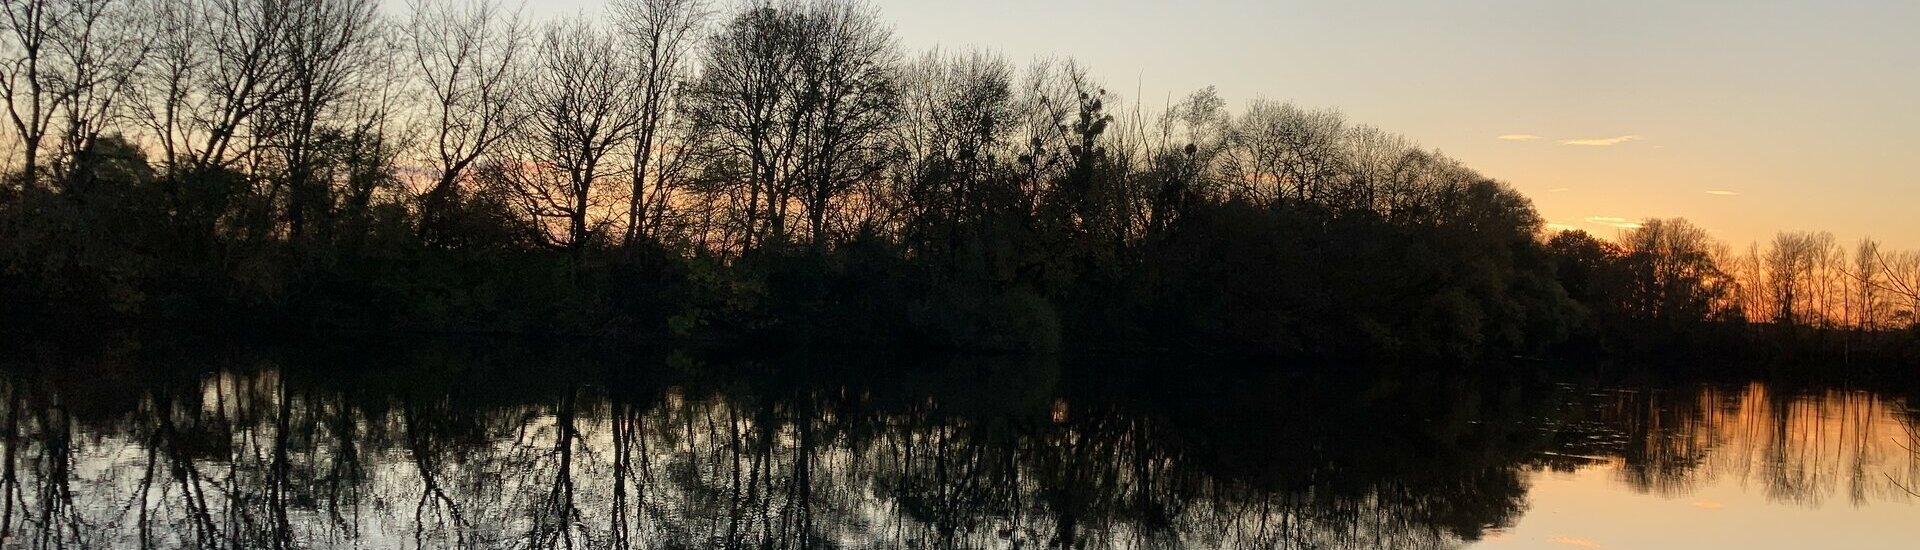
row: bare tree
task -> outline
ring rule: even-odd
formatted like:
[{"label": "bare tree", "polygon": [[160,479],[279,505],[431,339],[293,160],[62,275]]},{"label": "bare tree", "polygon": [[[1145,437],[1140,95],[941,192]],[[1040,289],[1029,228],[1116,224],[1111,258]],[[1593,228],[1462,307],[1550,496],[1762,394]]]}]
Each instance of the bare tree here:
[{"label": "bare tree", "polygon": [[1876,330],[1882,320],[1881,312],[1887,307],[1885,294],[1882,290],[1884,275],[1878,265],[1880,254],[1880,244],[1869,237],[1862,239],[1857,245],[1850,274],[1855,280],[1854,317],[1853,322],[1856,327],[1868,331]]},{"label": "bare tree", "polygon": [[550,245],[576,254],[588,246],[607,221],[609,202],[596,184],[609,175],[606,162],[618,147],[630,142],[640,122],[631,65],[610,54],[620,49],[618,37],[582,19],[555,21],[546,28],[536,50],[537,58],[522,93],[529,115],[512,144],[515,161],[506,167],[507,177],[529,218],[538,225]]},{"label": "bare tree", "polygon": [[0,92],[6,93],[8,121],[21,142],[23,185],[35,186],[46,161],[43,154],[50,146],[57,155],[51,167],[59,169],[67,157],[86,151],[97,137],[110,126],[148,49],[146,37],[132,23],[137,14],[132,0],[8,0],[0,3],[0,25],[5,28],[0,53]]},{"label": "bare tree", "polygon": [[1383,210],[1385,205],[1382,201],[1386,185],[1390,182],[1394,163],[1415,148],[1405,137],[1370,126],[1362,125],[1351,128],[1347,137],[1347,187],[1338,199],[1346,207]]},{"label": "bare tree", "polygon": [[8,0],[0,5],[4,9],[7,52],[0,77],[0,86],[7,95],[9,121],[21,142],[23,153],[23,185],[29,189],[35,186],[38,178],[40,149],[53,123],[54,114],[66,99],[59,91],[61,77],[52,58],[51,43],[68,16],[62,3],[51,0]]},{"label": "bare tree", "polygon": [[[1767,254],[1767,277],[1770,299],[1774,306],[1773,320],[1784,325],[1797,325],[1818,319],[1823,305],[1819,296],[1819,263],[1824,247],[1821,235],[1804,232],[1782,232],[1777,234]],[[1829,234],[1825,240],[1832,240]]]},{"label": "bare tree", "polygon": [[187,31],[201,24],[209,6],[202,0],[188,0],[180,2],[157,2],[147,5],[143,15],[144,31],[152,36],[150,60],[139,69],[133,82],[134,110],[137,121],[151,133],[161,152],[161,161],[170,168],[177,168],[176,163],[192,146],[188,143],[200,92],[197,76],[204,68],[206,45],[198,34]]},{"label": "bare tree", "polygon": [[152,37],[135,24],[138,4],[133,0],[71,0],[73,8],[71,23],[53,44],[71,72],[65,86],[70,97],[64,104],[61,123],[64,131],[55,164],[56,172],[64,172],[66,163],[78,155],[90,154],[97,139],[112,128],[126,113],[123,100],[131,95],[134,77],[151,50]]},{"label": "bare tree", "polygon": [[1627,257],[1630,278],[1627,299],[1629,306],[1644,318],[1673,321],[1704,320],[1716,314],[1728,291],[1729,280],[1716,262],[1715,243],[1707,232],[1684,219],[1646,219],[1640,227],[1625,232],[1621,238]]},{"label": "bare tree", "polygon": [[1026,194],[1033,198],[1041,195],[1043,182],[1054,178],[1064,171],[1066,152],[1073,142],[1070,130],[1077,107],[1077,95],[1089,79],[1083,66],[1070,59],[1063,62],[1042,61],[1029,66],[1015,96],[1015,110],[1020,121],[1015,132],[1022,139],[1017,161],[1022,165]]},{"label": "bare tree", "polygon": [[1818,316],[1814,319],[1824,329],[1845,321],[1850,313],[1847,309],[1850,294],[1845,287],[1846,279],[1842,274],[1845,264],[1845,251],[1831,233],[1821,232],[1815,235],[1813,288],[1816,302],[1812,311]]},{"label": "bare tree", "polygon": [[432,150],[426,152],[436,171],[434,178],[422,194],[418,232],[430,240],[448,215],[446,211],[460,200],[462,180],[475,162],[492,153],[516,131],[523,115],[513,94],[522,77],[525,26],[515,14],[507,14],[497,1],[410,0],[408,26],[411,45],[409,52],[417,80],[424,86],[427,140]]},{"label": "bare tree", "polygon": [[769,237],[785,238],[789,211],[797,198],[816,246],[824,242],[828,211],[853,183],[879,174],[884,133],[896,104],[894,48],[890,32],[875,19],[867,6],[843,0],[761,3],[737,15],[710,38],[702,74],[690,95],[689,112],[699,126],[713,133],[720,149],[745,160],[744,249]]},{"label": "bare tree", "polygon": [[687,69],[687,60],[709,13],[704,0],[617,0],[613,5],[618,26],[625,39],[626,54],[633,66],[637,118],[631,142],[627,215],[624,242],[632,243],[644,238],[658,238],[672,195],[674,177],[685,155],[670,146],[664,147],[663,133],[671,128],[670,118]]},{"label": "bare tree", "polygon": [[842,1],[813,3],[806,7],[807,36],[802,43],[810,45],[802,57],[800,118],[806,122],[802,176],[798,185],[808,215],[807,222],[814,247],[825,246],[828,210],[855,183],[877,176],[887,155],[882,138],[898,105],[895,73],[897,61],[891,32],[862,4]]},{"label": "bare tree", "polygon": [[1193,93],[1179,103],[1168,108],[1157,120],[1158,136],[1148,141],[1146,174],[1150,177],[1145,194],[1146,207],[1139,210],[1146,216],[1146,225],[1150,234],[1157,234],[1167,229],[1187,210],[1188,206],[1208,194],[1207,184],[1218,158],[1226,147],[1230,120],[1224,103],[1212,86]]},{"label": "bare tree", "polygon": [[[728,185],[728,191],[738,197],[742,250],[751,250],[763,234],[779,228],[762,229],[763,220],[779,218],[777,210],[786,200],[782,184],[791,168],[799,128],[791,107],[796,101],[798,23],[794,14],[770,4],[752,6],[725,23],[708,41],[700,77],[689,91],[688,114],[701,133],[709,135],[716,154],[745,162],[738,185]],[[709,163],[709,170],[722,166]]]},{"label": "bare tree", "polygon": [[1321,200],[1333,183],[1333,178],[1345,171],[1344,145],[1347,131],[1344,116],[1333,110],[1307,110],[1290,103],[1278,103],[1263,99],[1255,99],[1241,116],[1233,130],[1234,152],[1227,157],[1246,196],[1265,202],[1286,199],[1305,202]]},{"label": "bare tree", "polygon": [[282,37],[287,64],[287,93],[264,113],[274,139],[268,141],[284,164],[289,194],[287,217],[290,236],[297,241],[307,235],[312,217],[329,215],[332,202],[330,184],[319,177],[319,159],[330,122],[337,125],[336,112],[379,77],[372,69],[378,68],[382,33],[376,0],[299,0],[275,6],[288,12]]},{"label": "bare tree", "polygon": [[983,224],[988,211],[1008,197],[1007,189],[992,188],[1005,178],[997,178],[995,168],[1011,160],[1007,141],[1018,123],[1012,67],[1005,59],[979,51],[953,55],[933,50],[900,70],[898,109],[889,140],[899,156],[887,189],[874,192],[856,201],[870,208],[866,222],[870,227],[892,226],[913,247],[956,246],[963,224]]},{"label": "bare tree", "polygon": [[270,141],[272,126],[256,124],[256,116],[283,100],[293,90],[293,57],[286,52],[288,26],[292,25],[290,12],[273,0],[200,0],[186,17],[172,22],[179,26],[161,31],[205,38],[206,42],[183,41],[174,45],[187,47],[184,64],[167,75],[179,81],[169,83],[166,99],[181,102],[163,107],[172,115],[167,120],[179,126],[165,128],[166,133],[186,133],[188,162],[193,166],[229,166],[249,156],[245,144]]}]

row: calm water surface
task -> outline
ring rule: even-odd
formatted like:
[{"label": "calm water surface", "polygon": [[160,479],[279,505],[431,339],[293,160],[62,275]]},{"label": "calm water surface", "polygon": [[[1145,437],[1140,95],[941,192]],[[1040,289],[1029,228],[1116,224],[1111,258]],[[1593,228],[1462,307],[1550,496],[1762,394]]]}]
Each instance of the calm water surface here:
[{"label": "calm water surface", "polygon": [[716,360],[642,353],[613,359],[555,350],[477,352],[470,346],[429,346],[347,354],[312,348],[182,353],[130,346],[101,354],[25,353],[5,368],[0,489],[5,548],[1643,548],[1911,548],[1920,543],[1920,465],[1912,408],[1902,396],[1842,388],[1717,382],[1634,383],[1568,379],[1538,367],[1472,375],[1418,369],[1223,367],[1200,361],[1005,358]]}]

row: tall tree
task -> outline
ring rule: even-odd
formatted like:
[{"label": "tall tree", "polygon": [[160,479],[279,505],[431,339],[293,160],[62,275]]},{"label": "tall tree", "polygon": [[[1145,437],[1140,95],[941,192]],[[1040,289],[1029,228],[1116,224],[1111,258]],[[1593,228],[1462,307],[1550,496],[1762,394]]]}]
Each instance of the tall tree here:
[{"label": "tall tree", "polygon": [[1886,306],[1886,297],[1882,289],[1885,285],[1883,281],[1884,276],[1879,266],[1880,244],[1870,237],[1858,241],[1850,271],[1855,283],[1854,311],[1853,326],[1872,332],[1878,328],[1882,319],[1881,313]]},{"label": "tall tree", "polygon": [[709,13],[704,0],[617,0],[613,5],[618,26],[625,38],[625,54],[633,67],[637,119],[631,142],[627,212],[624,243],[633,243],[658,237],[672,199],[675,173],[685,159],[684,144],[678,147],[665,144],[664,135],[671,127],[671,117],[688,68],[688,58]]},{"label": "tall tree", "polygon": [[281,47],[287,61],[287,92],[265,111],[264,124],[270,126],[268,145],[275,151],[285,173],[288,192],[287,219],[290,238],[298,242],[315,232],[313,225],[329,231],[334,197],[331,182],[321,177],[323,149],[331,145],[323,142],[338,134],[338,128],[359,122],[341,114],[347,103],[368,92],[367,88],[380,78],[383,33],[377,0],[297,0],[275,4],[268,9],[286,10]]},{"label": "tall tree", "polygon": [[599,182],[618,170],[607,163],[621,146],[631,141],[640,119],[631,65],[611,53],[621,50],[619,37],[581,18],[549,23],[536,49],[537,59],[522,93],[530,114],[513,144],[514,163],[504,169],[524,211],[552,246],[577,255],[604,231],[611,206]]},{"label": "tall tree", "polygon": [[[20,141],[22,186],[36,186],[46,167],[61,171],[71,156],[88,150],[123,111],[120,104],[133,84],[133,78],[149,50],[149,37],[134,24],[140,16],[133,0],[8,0],[0,3],[0,90],[6,94],[8,122]],[[47,163],[49,151],[55,154],[54,163]]]},{"label": "tall tree", "polygon": [[1330,191],[1334,178],[1345,171],[1344,143],[1348,131],[1344,116],[1333,110],[1307,110],[1293,104],[1257,99],[1250,104],[1234,126],[1232,154],[1227,157],[1245,196],[1263,202],[1290,200],[1302,203],[1319,200]]},{"label": "tall tree", "polygon": [[811,239],[817,245],[824,244],[828,211],[853,183],[879,174],[884,134],[896,103],[894,47],[890,31],[880,24],[865,5],[846,0],[818,0],[758,3],[731,19],[709,40],[701,76],[689,94],[689,112],[696,124],[712,133],[719,148],[745,161],[742,247],[749,249],[769,237],[785,239],[793,200],[804,210]]},{"label": "tall tree", "polygon": [[796,187],[802,199],[812,244],[817,248],[826,246],[829,212],[852,185],[879,175],[888,152],[882,139],[895,114],[898,99],[895,78],[897,56],[890,30],[875,18],[867,5],[846,1],[823,1],[807,5],[804,12],[805,26],[802,44],[807,45],[800,66],[801,99],[796,116],[804,121],[800,179]]},{"label": "tall tree", "polygon": [[408,25],[411,46],[408,51],[416,79],[424,88],[428,158],[436,170],[432,180],[421,194],[418,231],[422,237],[436,241],[450,212],[461,200],[461,188],[475,163],[499,150],[503,142],[516,132],[525,112],[514,95],[524,76],[525,24],[494,0],[410,0]]}]

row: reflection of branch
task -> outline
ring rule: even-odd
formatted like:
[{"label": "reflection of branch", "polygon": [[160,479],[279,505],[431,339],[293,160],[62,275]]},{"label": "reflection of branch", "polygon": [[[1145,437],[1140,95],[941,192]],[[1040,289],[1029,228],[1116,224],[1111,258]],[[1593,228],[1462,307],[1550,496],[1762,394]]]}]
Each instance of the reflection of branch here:
[{"label": "reflection of branch", "polygon": [[1920,491],[1917,491],[1894,479],[1890,474],[1884,473],[1893,484],[1897,488],[1915,497],[1920,497]]},{"label": "reflection of branch", "polygon": [[[152,510],[150,495],[157,478],[160,438],[159,432],[155,430],[148,438],[145,450],[147,458],[142,477],[138,483],[139,490],[136,497],[139,508],[139,514],[136,523],[140,548],[145,549],[152,548],[152,531],[150,525]],[[127,507],[131,508],[135,502],[130,500]],[[123,516],[126,508],[122,509]]]},{"label": "reflection of branch", "polygon": [[77,541],[82,539],[81,530],[82,523],[74,505],[71,483],[73,472],[71,419],[59,405],[53,405],[41,421],[42,456],[47,472],[42,476],[40,492],[42,524],[40,547],[63,547],[60,524],[64,524],[67,532]]},{"label": "reflection of branch", "polygon": [[[574,548],[572,526],[580,515],[575,499],[573,472],[574,446],[579,434],[574,422],[574,399],[571,394],[563,395],[555,415],[556,441],[554,450],[551,454],[557,457],[554,481],[546,497],[535,512],[529,538],[533,547],[557,547]],[[558,518],[553,518],[553,514],[558,514]],[[563,544],[556,545],[556,540]],[[550,526],[554,531],[548,531]]]},{"label": "reflection of branch", "polygon": [[415,540],[419,546],[424,547],[425,511],[430,503],[437,500],[446,508],[453,520],[457,546],[463,548],[467,547],[464,536],[467,530],[467,525],[458,503],[446,494],[437,481],[430,458],[431,450],[427,441],[421,436],[419,423],[412,407],[405,407],[402,414],[406,432],[406,437],[416,469],[421,477],[423,489],[415,511]]},{"label": "reflection of branch", "polygon": [[[1920,491],[1901,482],[1893,477],[1890,473],[1882,472],[1895,487],[1915,497],[1920,497]],[[1920,446],[1911,445],[1903,443],[1896,439],[1894,444],[1914,455],[1915,459],[1920,459]],[[1920,442],[1920,433],[1916,433],[1914,426],[1910,424],[1903,424],[1903,429],[1908,433],[1908,442]]]},{"label": "reflection of branch", "polygon": [[12,540],[12,530],[15,496],[18,491],[18,480],[16,472],[16,454],[20,441],[18,434],[18,421],[20,410],[13,389],[9,386],[7,390],[7,419],[5,431],[6,448],[4,454],[4,473],[0,475],[0,500],[5,511],[0,514],[0,541]]},{"label": "reflection of branch", "polygon": [[194,464],[190,452],[184,449],[178,439],[179,435],[171,417],[171,399],[158,406],[161,435],[155,437],[167,441],[165,447],[170,470],[181,489],[182,500],[193,520],[195,529],[201,541],[209,547],[216,546],[220,533],[215,526],[206,502],[205,489],[200,486],[202,475]]}]

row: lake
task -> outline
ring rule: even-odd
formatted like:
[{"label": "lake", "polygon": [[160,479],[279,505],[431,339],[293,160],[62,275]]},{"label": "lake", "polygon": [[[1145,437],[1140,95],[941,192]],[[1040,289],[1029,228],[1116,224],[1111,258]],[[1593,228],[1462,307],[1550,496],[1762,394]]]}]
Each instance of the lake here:
[{"label": "lake", "polygon": [[964,357],[826,353],[771,358],[737,354],[594,350],[572,343],[520,346],[465,342],[353,346],[317,344],[254,347],[152,342],[95,348],[23,347],[5,364],[0,518],[6,548],[1558,548],[1912,548],[1920,538],[1920,440],[1908,396],[1830,385],[1571,374],[1575,369],[1533,364],[1464,369],[1334,365],[1288,366],[1197,358],[1109,357]]}]

